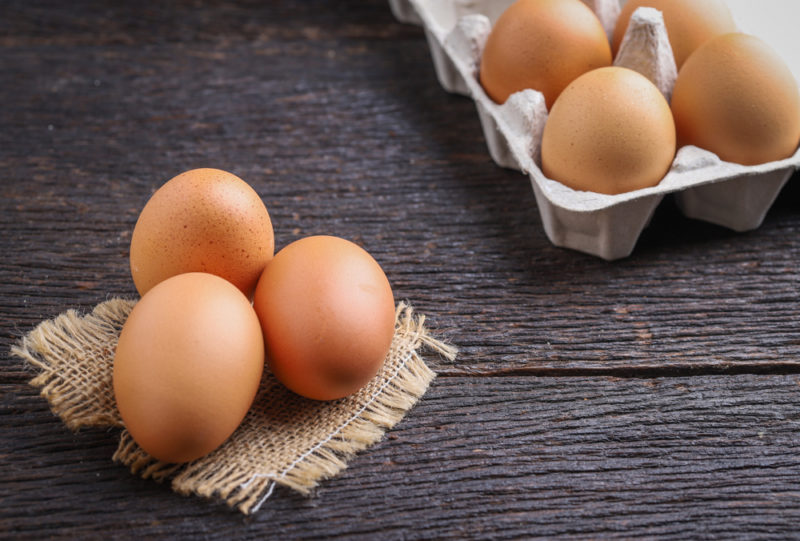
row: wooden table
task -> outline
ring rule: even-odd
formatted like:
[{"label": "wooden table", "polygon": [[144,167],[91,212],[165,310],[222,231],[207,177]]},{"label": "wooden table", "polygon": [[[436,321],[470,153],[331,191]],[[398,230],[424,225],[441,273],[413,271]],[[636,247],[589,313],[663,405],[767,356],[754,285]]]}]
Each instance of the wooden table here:
[{"label": "wooden table", "polygon": [[[613,263],[552,246],[545,236],[528,179],[491,162],[471,100],[445,93],[436,81],[423,32],[395,21],[385,0],[204,2],[11,1],[0,6],[0,323],[2,396],[0,400],[0,538],[317,538],[325,536],[368,539],[563,537],[795,537],[800,532],[800,178],[792,178],[758,230],[742,234],[685,218],[667,198],[630,257]],[[115,430],[68,431],[28,383],[30,375],[8,348],[39,322],[73,307],[85,311],[112,295],[134,296],[126,257],[134,221],[153,190],[179,172],[202,165],[227,169],[248,181],[262,195],[274,221],[278,249],[301,236],[327,232],[360,242],[384,267],[397,295],[426,315],[433,333],[461,348],[456,363],[425,357],[439,375],[421,402],[384,440],[355,458],[341,475],[323,483],[310,499],[279,488],[254,516],[246,518],[220,504],[175,494],[167,486],[139,479],[109,460],[117,442]]]}]

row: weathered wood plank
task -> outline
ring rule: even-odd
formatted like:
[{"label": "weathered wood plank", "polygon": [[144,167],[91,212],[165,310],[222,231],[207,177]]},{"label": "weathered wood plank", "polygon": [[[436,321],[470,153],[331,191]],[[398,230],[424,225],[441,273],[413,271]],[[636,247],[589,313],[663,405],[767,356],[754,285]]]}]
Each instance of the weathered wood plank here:
[{"label": "weathered wood plank", "polygon": [[654,379],[493,377],[440,377],[413,412],[379,444],[357,457],[340,477],[324,482],[311,500],[278,489],[253,518],[245,519],[220,505],[174,495],[165,487],[135,478],[108,460],[113,451],[114,433],[87,431],[74,435],[65,430],[30,389],[17,387],[3,397],[3,489],[0,522],[3,532],[42,537],[98,536],[124,528],[130,536],[194,536],[210,539],[259,536],[269,529],[284,538],[333,537],[407,539],[438,538],[505,538],[534,536],[621,537],[657,536],[665,538],[795,536],[800,515],[800,445],[799,376],[737,376]]},{"label": "weathered wood plank", "polygon": [[[0,6],[0,254],[0,458],[0,537],[38,538],[176,537],[213,539],[279,537],[415,538],[610,537],[794,537],[800,512],[798,436],[800,262],[800,177],[792,178],[759,230],[743,235],[683,218],[669,198],[659,208],[631,258],[612,263],[553,247],[544,235],[527,179],[490,162],[471,101],[444,93],[436,82],[421,29],[395,23],[384,0],[119,3],[84,0],[70,3],[10,1]],[[341,477],[326,482],[311,501],[279,489],[256,516],[246,519],[215,504],[174,495],[164,486],[140,480],[109,462],[115,446],[113,431],[67,432],[26,382],[30,376],[7,352],[11,344],[40,321],[72,307],[87,310],[110,295],[134,295],[127,264],[128,242],[139,210],[156,187],[179,171],[202,165],[228,169],[253,184],[271,210],[279,247],[308,234],[333,233],[359,241],[383,264],[399,298],[411,301],[436,333],[462,348],[454,365],[430,359],[441,375],[423,401],[384,441],[355,459]]]},{"label": "weathered wood plank", "polygon": [[[74,306],[87,309],[110,294],[133,294],[127,270],[127,243],[139,210],[155,187],[182,170],[207,164],[234,171],[254,185],[271,209],[279,247],[310,233],[333,233],[360,241],[385,267],[399,298],[411,301],[463,352],[459,368],[439,367],[448,373],[518,371],[550,374],[583,369],[624,373],[634,370],[721,370],[776,366],[796,369],[800,351],[800,327],[796,323],[800,219],[796,205],[799,180],[793,179],[760,230],[743,236],[685,219],[666,201],[630,259],[612,264],[551,246],[545,237],[527,179],[490,163],[471,102],[444,93],[435,81],[421,31],[394,23],[379,3],[349,3],[340,10],[220,4],[201,11],[185,9],[188,19],[178,24],[177,42],[162,8],[143,9],[145,26],[134,8],[120,8],[107,29],[95,36],[88,30],[108,9],[87,15],[91,3],[73,12],[15,5],[17,30],[7,34],[3,60],[9,83],[0,89],[4,109],[0,164],[4,169],[0,223],[3,230],[0,295],[4,338],[12,340],[40,320]],[[247,18],[246,28],[236,34],[234,21]]]}]

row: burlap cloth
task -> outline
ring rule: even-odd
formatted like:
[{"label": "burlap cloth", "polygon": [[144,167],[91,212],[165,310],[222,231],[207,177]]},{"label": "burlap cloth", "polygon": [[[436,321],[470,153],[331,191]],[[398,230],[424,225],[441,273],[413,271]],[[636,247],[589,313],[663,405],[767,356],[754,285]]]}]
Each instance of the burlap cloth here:
[{"label": "burlap cloth", "polygon": [[426,365],[419,354],[425,346],[452,360],[456,349],[431,337],[424,326],[424,316],[415,316],[410,307],[402,303],[397,307],[395,332],[390,351],[380,373],[355,395],[341,400],[326,402],[307,400],[287,390],[266,369],[260,390],[251,409],[240,426],[222,447],[204,457],[182,466],[157,461],[140,449],[125,429],[115,405],[112,383],[113,356],[120,330],[136,301],[115,298],[97,305],[92,312],[82,316],[73,309],[40,324],[12,348],[12,353],[20,357],[38,373],[30,382],[50,404],[52,410],[72,431],[84,427],[122,427],[118,448],[112,458],[142,477],[169,481],[176,492],[220,499],[246,514],[256,511],[278,483],[306,495],[322,479],[333,476],[345,468],[349,458],[382,438],[384,432],[396,424],[425,392],[435,375]]}]

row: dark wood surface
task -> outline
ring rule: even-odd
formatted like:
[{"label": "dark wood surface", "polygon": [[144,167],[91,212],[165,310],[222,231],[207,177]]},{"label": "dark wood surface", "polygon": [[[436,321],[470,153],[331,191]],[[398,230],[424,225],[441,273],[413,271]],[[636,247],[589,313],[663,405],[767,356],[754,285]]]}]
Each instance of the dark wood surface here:
[{"label": "dark wood surface", "polygon": [[[800,178],[792,178],[758,230],[742,234],[684,218],[669,198],[661,205],[630,258],[612,263],[550,245],[544,234],[528,179],[491,163],[471,101],[445,93],[436,82],[422,29],[396,23],[385,0],[288,0],[281,2],[5,2],[0,5],[0,256],[0,537],[30,538],[374,538],[689,537],[791,538],[800,533]],[[274,221],[277,249],[303,236],[327,232],[362,243],[384,267],[398,297],[412,303],[438,335],[461,348],[456,363],[426,358],[439,376],[418,406],[382,441],[354,459],[340,477],[324,482],[311,499],[280,489],[249,519],[216,503],[172,494],[168,487],[136,478],[110,461],[117,435],[100,429],[69,433],[27,381],[31,374],[8,352],[11,345],[39,322],[70,308],[86,310],[112,295],[134,296],[126,257],[132,226],[152,190],[179,172],[202,165],[226,169],[246,179],[262,196]]]}]

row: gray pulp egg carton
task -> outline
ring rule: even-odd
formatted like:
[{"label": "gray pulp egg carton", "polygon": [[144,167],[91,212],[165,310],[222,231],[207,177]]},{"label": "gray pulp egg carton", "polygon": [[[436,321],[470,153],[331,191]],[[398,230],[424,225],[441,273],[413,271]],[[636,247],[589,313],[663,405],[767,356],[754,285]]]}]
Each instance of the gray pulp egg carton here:
[{"label": "gray pulp egg carton", "polygon": [[[744,166],[720,160],[717,155],[693,146],[680,147],[668,174],[658,185],[617,195],[609,195],[573,190],[545,176],[540,169],[541,136],[548,114],[542,94],[532,89],[515,93],[501,106],[487,96],[478,80],[480,57],[493,23],[514,0],[390,0],[391,9],[398,20],[423,26],[428,41],[437,77],[445,90],[471,97],[475,103],[491,157],[500,166],[520,171],[530,178],[545,232],[553,244],[612,260],[628,257],[661,200],[671,193],[685,216],[717,224],[739,232],[758,228],[778,194],[800,164],[800,149],[790,158],[754,166]],[[661,14],[652,8],[639,8],[633,17],[614,64],[634,69],[651,79],[669,100],[677,72]],[[597,15],[610,36],[621,7],[618,0],[583,0]]]}]

